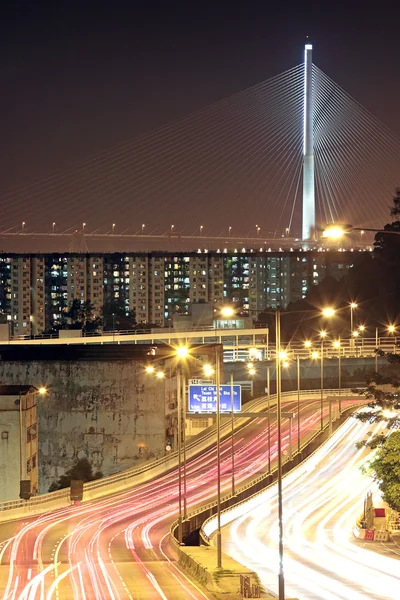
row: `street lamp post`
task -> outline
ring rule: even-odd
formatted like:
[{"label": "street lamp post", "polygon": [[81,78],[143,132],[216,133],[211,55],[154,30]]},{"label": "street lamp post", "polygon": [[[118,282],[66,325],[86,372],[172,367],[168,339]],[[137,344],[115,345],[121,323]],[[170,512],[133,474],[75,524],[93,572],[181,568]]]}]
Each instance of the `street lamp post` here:
[{"label": "street lamp post", "polygon": [[357,307],[357,303],[353,302],[351,302],[350,307],[350,331],[352,336],[354,329],[354,311]]},{"label": "street lamp post", "polygon": [[281,413],[282,407],[281,384],[281,358],[280,354],[281,340],[280,311],[279,308],[276,312],[276,385],[277,407],[277,424],[278,444],[277,448],[278,458],[278,514],[279,536],[278,548],[279,554],[279,572],[278,576],[279,600],[285,600],[284,585],[283,554],[283,509],[282,486],[282,450],[281,427]]},{"label": "street lamp post", "polygon": [[390,324],[387,328],[389,334],[395,335],[394,336],[394,342],[393,353],[396,353],[396,345],[397,341],[396,334],[396,326],[392,324]]},{"label": "street lamp post", "polygon": [[375,334],[375,348],[376,352],[375,353],[375,372],[378,373],[378,355],[377,351],[379,348],[379,331],[378,327],[376,327]]},{"label": "street lamp post", "polygon": [[233,371],[230,375],[231,397],[231,455],[232,477],[232,496],[235,496],[235,471],[234,448],[234,392]]},{"label": "street lamp post", "polygon": [[321,431],[323,431],[323,407],[324,399],[323,401],[324,387],[324,336],[325,338],[327,332],[323,331],[320,333],[321,339],[321,354],[320,358],[321,362],[320,369],[320,377],[321,397],[320,395],[321,403]]},{"label": "street lamp post", "polygon": [[22,473],[23,469],[22,464],[23,466],[23,450],[22,452],[23,444],[23,435],[22,414],[22,396],[20,391],[19,394],[19,415],[20,443],[20,481],[22,481],[23,477]]},{"label": "street lamp post", "polygon": [[186,393],[186,380],[184,370],[181,364],[181,373],[182,393],[181,397],[182,401],[182,414],[183,412],[182,426],[183,462],[183,519],[187,519],[187,467],[186,444],[186,412],[187,408]]},{"label": "street lamp post", "polygon": [[178,502],[179,506],[178,525],[178,540],[179,544],[182,544],[182,452],[181,454],[182,446],[182,403],[181,394],[182,390],[181,385],[181,371],[179,367],[177,370],[177,399],[178,421],[177,425],[178,427],[178,434],[177,438],[178,448]]},{"label": "street lamp post", "polygon": [[220,440],[220,355],[219,348],[217,345],[216,350],[216,385],[217,407],[216,416],[217,414],[217,489],[217,533],[216,537],[217,543],[217,568],[222,568],[222,548],[221,525],[221,473]]},{"label": "street lamp post", "polygon": [[267,366],[267,403],[268,401],[267,409],[268,413],[267,417],[268,435],[268,473],[272,472],[271,471],[271,446],[270,423],[270,368],[271,367]]},{"label": "street lamp post", "polygon": [[298,442],[298,453],[300,453],[301,445],[301,440],[300,442],[301,437],[300,432],[300,357],[301,356],[297,355],[297,414],[298,436],[297,434]]},{"label": "street lamp post", "polygon": [[341,391],[341,342],[340,335],[338,339],[333,342],[333,346],[338,349],[338,383],[339,403],[339,414],[341,414],[341,397],[340,399]]}]

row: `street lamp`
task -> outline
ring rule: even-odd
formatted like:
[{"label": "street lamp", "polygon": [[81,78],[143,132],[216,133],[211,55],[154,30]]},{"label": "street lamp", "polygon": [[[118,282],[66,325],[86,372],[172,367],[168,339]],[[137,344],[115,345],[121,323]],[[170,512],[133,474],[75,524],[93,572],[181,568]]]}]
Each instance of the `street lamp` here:
[{"label": "street lamp", "polygon": [[310,340],[306,340],[304,343],[304,347],[309,350],[309,351],[311,355],[311,348],[312,344]]},{"label": "street lamp", "polygon": [[205,366],[204,364],[203,371],[205,376],[210,376],[214,374],[215,372],[214,368],[211,365],[207,364]]},{"label": "street lamp", "polygon": [[203,225],[200,225],[200,236],[202,234],[203,230]]},{"label": "street lamp", "polygon": [[55,232],[55,228],[56,224],[54,221],[52,224],[52,231],[53,235]]},{"label": "street lamp", "polygon": [[364,333],[366,329],[365,325],[361,324],[360,326],[359,324],[358,330],[361,336],[362,343],[361,346],[361,354],[363,354],[364,346]]},{"label": "street lamp", "polygon": [[141,231],[142,235],[143,235],[145,227],[145,224],[142,224],[141,229]]},{"label": "street lamp", "polygon": [[399,231],[394,231],[382,229],[368,228],[355,227],[350,224],[341,224],[328,224],[323,228],[322,237],[335,240],[339,240],[346,234],[356,231],[362,232],[363,235],[366,231],[370,232],[392,234],[399,235],[400,233]]},{"label": "street lamp", "polygon": [[24,233],[25,229],[25,224],[26,224],[24,220],[22,223],[22,233]]},{"label": "street lamp", "polygon": [[354,329],[353,325],[354,323],[354,319],[353,314],[355,309],[357,309],[357,303],[353,302],[351,302],[349,306],[350,306],[350,330],[351,334],[353,333],[353,329]]},{"label": "street lamp", "polygon": [[115,228],[116,226],[114,222],[112,225],[112,234],[115,234]]},{"label": "street lamp", "polygon": [[281,372],[281,354],[283,354],[281,350],[281,318],[280,311],[278,308],[275,315],[275,326],[276,330],[275,334],[276,344],[276,385],[277,407],[277,432],[278,436],[277,443],[278,463],[277,467],[278,489],[278,515],[279,537],[278,545],[279,563],[278,584],[279,596],[279,600],[285,600],[284,585],[283,552],[283,505],[282,482],[282,434],[281,430],[282,412]]},{"label": "street lamp", "polygon": [[[389,324],[387,328],[388,333],[391,334],[396,334],[396,326],[393,324]],[[397,339],[395,336],[394,341],[394,350],[393,348],[394,354],[396,351],[396,343]]]},{"label": "street lamp", "polygon": [[325,317],[329,317],[327,318],[334,316],[336,311],[335,310],[335,309],[331,307],[327,307],[322,310],[322,315]]},{"label": "street lamp", "polygon": [[340,396],[341,392],[341,344],[340,335],[337,341],[336,339],[333,343],[333,347],[337,349],[338,351],[338,380],[339,400],[339,414],[341,414],[341,400]]},{"label": "street lamp", "polygon": [[300,389],[301,385],[300,376],[300,357],[301,356],[297,355],[297,408],[297,418],[298,432],[297,436],[298,440],[298,452],[300,455],[301,447],[301,441],[300,426],[301,428],[300,419]]},{"label": "street lamp", "polygon": [[145,369],[146,373],[151,374],[153,374],[155,371],[155,367],[152,365],[147,365]]},{"label": "street lamp", "polygon": [[230,306],[224,306],[226,307],[222,307],[220,313],[222,317],[227,318],[232,318],[235,314],[235,310]]},{"label": "street lamp", "polygon": [[324,382],[324,340],[327,335],[327,331],[322,331],[319,333],[321,340],[321,354],[320,358],[321,362],[321,370],[320,374],[321,384],[321,431],[323,431],[323,404]]},{"label": "street lamp", "polygon": [[[179,513],[178,542],[182,544],[182,456],[182,440],[183,442],[183,518],[187,517],[187,500],[186,469],[186,415],[186,397],[185,390],[186,388],[184,372],[182,366],[182,362],[178,366],[176,374],[177,378],[177,399],[178,421],[178,433],[177,437],[178,445],[178,491]],[[184,361],[189,355],[189,348],[184,345],[180,345],[174,350],[178,361]],[[182,420],[182,405],[185,405],[184,415]],[[184,398],[184,402],[182,402],[182,395]]]},{"label": "street lamp", "polygon": [[230,374],[231,408],[231,456],[232,478],[232,496],[235,496],[235,469],[234,446],[234,387],[233,370]]},{"label": "street lamp", "polygon": [[162,371],[157,371],[156,376],[159,379],[163,379],[165,377],[165,373]]},{"label": "street lamp", "polygon": [[220,347],[218,344],[215,348],[216,357],[216,364],[215,368],[216,372],[216,378],[217,420],[217,498],[217,533],[216,537],[217,543],[217,568],[222,568],[222,544],[221,521],[221,474],[220,437],[220,429],[221,425],[220,410],[220,362],[221,358],[220,353]]},{"label": "street lamp", "polygon": [[228,229],[229,236],[230,236],[232,228],[230,225]]}]

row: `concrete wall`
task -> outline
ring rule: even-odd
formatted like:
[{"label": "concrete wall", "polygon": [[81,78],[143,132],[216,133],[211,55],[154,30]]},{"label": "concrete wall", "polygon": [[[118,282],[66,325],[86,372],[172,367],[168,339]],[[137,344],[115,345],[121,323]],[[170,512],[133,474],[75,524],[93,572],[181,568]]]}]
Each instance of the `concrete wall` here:
[{"label": "concrete wall", "polygon": [[164,381],[145,376],[143,362],[130,360],[90,361],[81,360],[64,362],[54,361],[37,361],[28,362],[0,361],[0,383],[5,384],[28,384],[38,387],[45,385],[49,392],[38,399],[39,487],[41,493],[46,492],[50,484],[68,469],[79,458],[86,456],[93,465],[94,470],[100,470],[106,475],[137,464],[145,459],[163,457],[165,445],[165,406]]}]

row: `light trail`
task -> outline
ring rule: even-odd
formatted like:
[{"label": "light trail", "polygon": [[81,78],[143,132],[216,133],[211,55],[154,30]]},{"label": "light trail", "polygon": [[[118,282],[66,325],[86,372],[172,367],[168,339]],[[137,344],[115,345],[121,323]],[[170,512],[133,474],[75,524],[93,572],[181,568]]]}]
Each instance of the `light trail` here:
[{"label": "light trail", "polygon": [[[369,546],[361,543],[353,537],[352,532],[363,505],[363,499],[366,492],[371,489],[375,492],[375,501],[379,498],[377,487],[360,469],[370,459],[373,452],[364,448],[356,450],[355,443],[381,430],[382,424],[376,424],[370,434],[371,426],[350,418],[332,437],[330,441],[316,452],[312,458],[298,466],[283,480],[284,518],[284,569],[287,595],[303,600],[394,600],[400,597],[400,572],[398,559],[381,553],[379,545]],[[249,568],[256,571],[265,587],[277,592],[278,554],[277,486],[273,486],[248,502],[224,515],[225,530],[223,535],[224,551]],[[215,529],[215,522],[209,522],[205,531],[209,536]]]},{"label": "light trail", "polygon": [[[177,469],[153,481],[139,485],[130,490],[76,506],[56,510],[24,524],[9,544],[4,554],[8,556],[10,567],[4,598],[44,600],[49,593],[63,600],[58,584],[62,583],[63,590],[69,589],[68,600],[130,600],[139,596],[149,598],[175,600],[211,598],[209,594],[183,573],[167,540],[170,525],[177,515],[178,498]],[[236,459],[235,467],[237,485],[265,472],[267,456],[266,418],[261,418],[247,424],[236,433],[235,440]],[[192,509],[210,501],[216,494],[215,446],[188,462],[188,507]],[[319,401],[312,400],[301,403],[302,436],[309,436],[319,430]],[[222,473],[222,491],[229,494],[231,487],[231,468],[230,437],[221,443]],[[276,422],[271,420],[271,460],[276,459]],[[284,449],[288,448],[288,421],[285,421]],[[295,409],[296,402],[289,402],[286,406]],[[60,572],[60,564],[66,565],[66,571]],[[294,426],[293,437],[298,432]]]}]

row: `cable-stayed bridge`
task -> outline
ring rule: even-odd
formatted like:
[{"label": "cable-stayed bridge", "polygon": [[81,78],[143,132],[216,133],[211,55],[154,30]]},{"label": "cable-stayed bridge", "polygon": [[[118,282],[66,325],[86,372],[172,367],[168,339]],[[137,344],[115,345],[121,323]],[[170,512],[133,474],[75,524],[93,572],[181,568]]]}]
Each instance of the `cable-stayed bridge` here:
[{"label": "cable-stayed bridge", "polygon": [[101,239],[104,249],[117,246],[124,238],[128,245],[147,248],[157,241],[165,248],[165,240],[184,239],[194,249],[210,237],[218,245],[248,243],[253,246],[273,240],[312,240],[315,236],[315,228],[334,221],[349,222],[361,227],[380,227],[389,220],[389,208],[394,188],[400,184],[400,139],[311,62],[311,47],[306,46],[305,61],[298,66],[136,139],[128,141],[35,182],[10,189],[2,193],[2,214],[1,235],[3,249],[17,235],[32,235],[38,245],[43,242],[41,234],[51,234],[55,245],[65,244],[64,236],[74,235],[85,245],[79,237]]}]

